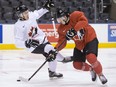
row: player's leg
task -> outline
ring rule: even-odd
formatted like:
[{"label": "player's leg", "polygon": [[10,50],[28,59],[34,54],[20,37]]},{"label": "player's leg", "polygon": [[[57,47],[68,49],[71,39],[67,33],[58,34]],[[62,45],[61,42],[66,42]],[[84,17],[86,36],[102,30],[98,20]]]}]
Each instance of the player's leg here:
[{"label": "player's leg", "polygon": [[94,71],[96,72],[100,79],[103,85],[104,84],[108,81],[107,80],[106,78],[103,74],[102,71],[102,67],[101,63],[97,60],[98,48],[98,41],[99,40],[95,39],[94,40],[87,44],[86,48],[84,50],[86,51],[84,51],[86,54],[86,58],[87,60],[91,65]]},{"label": "player's leg", "polygon": [[[42,44],[37,47],[36,47],[34,51],[31,52],[37,54],[42,54],[46,57],[48,57],[48,55],[49,51],[54,50],[56,50],[52,47],[54,46],[51,46],[49,42],[48,43]],[[54,72],[56,71],[57,63],[57,61],[55,59],[54,61],[48,62],[48,65],[49,69],[48,67],[49,77],[62,77],[64,75],[62,74]]]},{"label": "player's leg", "polygon": [[86,60],[85,55],[79,50],[75,48],[74,47],[73,58],[74,56],[73,61],[74,59],[73,65],[75,69],[86,71],[90,71],[92,76],[92,81],[95,81],[96,79],[96,74],[93,70],[91,66],[85,62]]},{"label": "player's leg", "polygon": [[[63,74],[59,73],[56,73],[57,61],[57,60],[61,60],[60,61],[64,59],[62,55],[59,53],[56,55],[56,59],[52,61],[48,62],[48,67],[49,65],[48,71],[49,73],[49,77],[63,77]],[[55,51],[54,47],[52,45],[48,44],[44,47],[44,52],[45,52],[44,56],[48,57],[47,56],[47,54],[52,50]],[[46,54],[46,55],[45,55],[45,54]]]}]

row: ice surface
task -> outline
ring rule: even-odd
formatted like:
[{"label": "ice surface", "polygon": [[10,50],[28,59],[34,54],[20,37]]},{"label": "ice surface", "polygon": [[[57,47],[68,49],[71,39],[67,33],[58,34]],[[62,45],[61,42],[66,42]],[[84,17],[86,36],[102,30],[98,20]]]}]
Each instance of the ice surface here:
[{"label": "ice surface", "polygon": [[[99,54],[98,59],[101,63],[103,66],[103,72],[107,78],[108,79],[108,83],[106,85],[102,85],[99,80],[99,78],[96,82],[92,82],[91,79],[90,72],[86,72],[75,70],[72,65],[72,63],[62,64],[64,63],[58,62],[57,68],[57,72],[63,73],[64,77],[59,79],[49,79],[48,74],[48,65],[46,64],[29,82],[17,82],[17,78],[18,80],[20,75],[21,76],[27,79],[32,75],[45,60],[45,58],[40,54],[32,54],[27,52],[23,50],[1,50],[0,53],[0,87],[116,87],[116,50],[115,48],[113,49],[99,49]],[[71,56],[73,51],[70,49],[65,49],[60,52],[65,56]]]}]

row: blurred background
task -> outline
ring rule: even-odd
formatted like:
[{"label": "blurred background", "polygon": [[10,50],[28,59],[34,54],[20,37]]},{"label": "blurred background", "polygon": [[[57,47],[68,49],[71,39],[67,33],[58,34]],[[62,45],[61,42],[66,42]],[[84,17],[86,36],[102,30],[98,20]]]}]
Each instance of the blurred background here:
[{"label": "blurred background", "polygon": [[[88,19],[89,19],[89,23],[115,23],[116,21],[116,0],[52,0],[55,2],[55,6],[56,8],[61,7],[65,8],[70,12],[72,12],[76,10],[81,11],[83,11]],[[14,24],[16,22],[17,18],[16,14],[15,13],[15,8],[20,5],[23,4],[24,4],[29,7],[30,10],[33,11],[42,7],[43,3],[46,0],[0,0],[0,23],[3,24]],[[48,20],[52,19],[50,17],[50,13],[46,14],[38,20],[38,23],[50,23],[52,22]]]},{"label": "blurred background", "polygon": [[[77,10],[78,11],[83,11],[85,15],[88,19],[89,23],[95,30],[97,34],[98,39],[100,43],[99,44],[99,48],[116,48],[116,0],[53,0],[55,4],[55,7],[56,9],[60,7],[66,10],[70,13]],[[27,6],[28,7],[30,11],[38,10],[38,9],[42,8],[43,2],[44,4],[46,0],[0,0],[0,50],[11,49],[17,49],[14,44],[14,24],[17,20],[18,19],[15,11],[16,7],[23,4]],[[55,43],[57,42],[59,35],[58,37],[58,32],[55,36],[51,18],[51,14],[49,13],[47,13],[39,19],[37,21],[40,28],[41,29],[43,30],[48,38],[49,41],[54,44]],[[71,48],[74,47],[74,43],[70,41],[68,42],[71,44],[67,45],[66,49],[67,48]],[[56,28],[58,27],[58,24],[55,20]],[[56,12],[55,9],[54,12]]]}]

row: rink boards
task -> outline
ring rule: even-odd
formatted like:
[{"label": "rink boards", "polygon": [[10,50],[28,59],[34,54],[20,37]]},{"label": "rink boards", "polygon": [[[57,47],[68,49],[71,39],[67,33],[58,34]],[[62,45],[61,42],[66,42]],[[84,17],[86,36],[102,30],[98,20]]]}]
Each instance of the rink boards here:
[{"label": "rink boards", "polygon": [[[116,48],[116,24],[89,24],[93,26],[97,34],[98,39],[100,44],[99,43],[99,48]],[[0,50],[13,49],[17,49],[14,44],[14,24],[10,25],[12,24],[8,25],[10,24],[4,24],[2,25],[1,23],[0,28]],[[59,34],[54,35],[54,30],[52,24],[40,24],[39,27],[45,32],[47,36],[49,41],[51,42],[54,47],[57,41],[59,36],[57,35]],[[66,47],[67,48],[73,48],[75,46],[73,41],[68,41],[68,43]],[[58,24],[56,24],[56,28],[58,28]]]}]

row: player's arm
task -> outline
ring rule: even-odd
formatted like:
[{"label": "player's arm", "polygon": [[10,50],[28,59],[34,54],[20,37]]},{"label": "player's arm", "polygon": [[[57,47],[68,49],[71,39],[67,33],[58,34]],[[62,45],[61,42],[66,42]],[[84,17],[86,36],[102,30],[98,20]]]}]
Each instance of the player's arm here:
[{"label": "player's arm", "polygon": [[75,26],[74,27],[75,30],[78,31],[87,26],[88,25],[88,21],[83,12],[76,11],[76,12],[72,14],[74,20],[77,22]]},{"label": "player's arm", "polygon": [[83,40],[83,37],[85,33],[85,31],[84,26],[85,28],[88,24],[88,21],[86,17],[84,16],[83,12],[75,11],[75,12],[71,14],[71,19],[75,22],[77,22],[75,26],[73,27],[75,28],[72,28],[68,31],[67,32],[66,36],[67,40],[72,40],[70,39],[75,38],[75,36],[78,36],[78,40]]},{"label": "player's arm", "polygon": [[48,12],[48,10],[46,9],[40,8],[42,9],[36,10],[34,12],[35,15],[33,16],[37,18],[35,19],[38,19]]},{"label": "player's arm", "polygon": [[50,9],[54,7],[54,2],[51,0],[46,0],[43,5],[41,9],[37,10],[34,11],[35,15],[36,13],[36,18],[38,19],[46,13],[50,11]]},{"label": "player's arm", "polygon": [[77,13],[79,14],[77,19],[78,21],[74,28],[77,32],[77,35],[79,40],[83,40],[83,38],[85,34],[85,28],[88,24],[88,21],[83,12],[82,12]]}]

